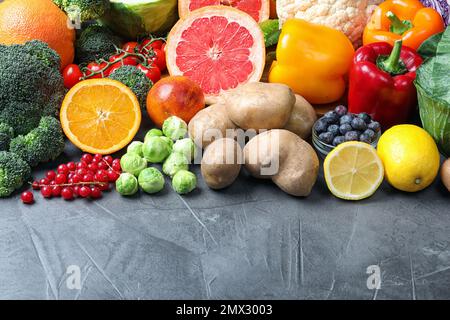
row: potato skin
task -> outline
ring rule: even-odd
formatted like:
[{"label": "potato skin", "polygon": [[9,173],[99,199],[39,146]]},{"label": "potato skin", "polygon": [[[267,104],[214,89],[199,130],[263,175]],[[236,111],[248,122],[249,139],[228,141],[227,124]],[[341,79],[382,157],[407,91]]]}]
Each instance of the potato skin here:
[{"label": "potato skin", "polygon": [[448,159],[442,164],[441,169],[441,179],[444,185],[450,193],[450,159]]},{"label": "potato skin", "polygon": [[189,135],[198,146],[204,149],[215,140],[213,136],[210,140],[205,134],[207,132],[214,129],[219,131],[217,132],[221,134],[221,136],[217,138],[225,138],[228,130],[235,130],[236,126],[229,118],[226,111],[225,106],[221,104],[215,104],[200,111],[193,117],[189,123],[188,127]]},{"label": "potato skin", "polygon": [[312,133],[312,128],[317,119],[316,111],[308,101],[299,95],[295,95],[296,101],[292,110],[291,115],[284,129],[288,130],[296,134],[303,139],[306,139],[310,137]]},{"label": "potato skin", "polygon": [[[319,164],[319,160],[313,148],[305,141],[295,134],[287,130],[282,129],[278,130],[270,130],[262,133],[253,138],[244,148],[245,167],[253,177],[271,179],[280,189],[289,194],[295,196],[308,196],[317,179]],[[265,167],[265,170],[271,166],[276,168],[276,163],[278,163],[278,170],[270,172],[262,173]]]},{"label": "potato skin", "polygon": [[201,164],[201,173],[206,184],[213,189],[222,189],[231,185],[236,179],[240,172],[242,161],[242,150],[238,143],[234,140],[229,138],[217,139],[206,148]]},{"label": "potato skin", "polygon": [[273,84],[257,82],[248,83],[228,92],[224,96],[224,101],[228,115],[233,122],[239,127],[246,130],[251,129],[257,130],[264,129],[276,129],[283,128],[288,121],[293,107],[296,101],[295,96],[291,89],[287,86],[283,84]]}]

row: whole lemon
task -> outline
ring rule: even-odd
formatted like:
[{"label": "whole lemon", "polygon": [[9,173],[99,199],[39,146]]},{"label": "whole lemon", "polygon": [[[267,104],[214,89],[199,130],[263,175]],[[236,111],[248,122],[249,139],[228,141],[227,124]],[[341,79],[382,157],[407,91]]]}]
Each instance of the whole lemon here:
[{"label": "whole lemon", "polygon": [[434,180],[438,173],[440,162],[440,157],[438,149],[434,140],[424,129],[414,125],[398,125],[391,128],[384,133],[379,140],[377,150],[385,169],[385,176],[388,182],[394,187],[400,190],[408,192],[417,192],[429,186]]}]

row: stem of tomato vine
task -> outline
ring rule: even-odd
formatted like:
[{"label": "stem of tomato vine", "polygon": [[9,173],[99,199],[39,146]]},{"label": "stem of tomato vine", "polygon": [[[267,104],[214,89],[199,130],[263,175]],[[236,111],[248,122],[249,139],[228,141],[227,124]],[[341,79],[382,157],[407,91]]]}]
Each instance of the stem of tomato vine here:
[{"label": "stem of tomato vine", "polygon": [[[106,65],[101,69],[97,71],[86,74],[87,70],[88,71],[87,67],[83,67],[83,72],[84,76],[80,80],[85,80],[93,77],[100,74],[103,78],[104,72],[113,65],[121,62],[126,58],[131,56],[139,58],[141,62],[145,67],[149,67],[153,65],[153,61],[150,65],[148,62],[148,59],[146,59],[145,55],[135,52],[128,52],[123,50],[116,47],[116,54],[123,54],[121,57],[111,62],[112,61],[107,61],[103,59],[100,59],[95,62],[98,63],[106,63]],[[150,57],[155,56],[149,54],[148,56]]]}]

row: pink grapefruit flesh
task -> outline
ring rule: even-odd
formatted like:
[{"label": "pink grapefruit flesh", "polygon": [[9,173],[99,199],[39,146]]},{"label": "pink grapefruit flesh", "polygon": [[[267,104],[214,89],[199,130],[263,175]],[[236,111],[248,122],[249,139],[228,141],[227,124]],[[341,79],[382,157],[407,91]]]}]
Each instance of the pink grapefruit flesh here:
[{"label": "pink grapefruit flesh", "polygon": [[178,4],[179,8],[179,12],[180,18],[184,18],[186,16],[192,11],[202,8],[206,6],[215,6],[219,5],[226,6],[230,6],[243,11],[249,14],[254,19],[259,22],[269,19],[270,13],[270,0],[179,0]]},{"label": "pink grapefruit flesh", "polygon": [[263,73],[265,60],[265,48],[263,34],[256,21],[247,14],[237,9],[224,6],[210,6],[194,11],[175,25],[168,36],[166,51],[167,64],[170,75],[184,75],[199,84],[205,94],[208,104],[217,101],[217,97],[225,91],[235,88],[243,83],[259,81]]}]

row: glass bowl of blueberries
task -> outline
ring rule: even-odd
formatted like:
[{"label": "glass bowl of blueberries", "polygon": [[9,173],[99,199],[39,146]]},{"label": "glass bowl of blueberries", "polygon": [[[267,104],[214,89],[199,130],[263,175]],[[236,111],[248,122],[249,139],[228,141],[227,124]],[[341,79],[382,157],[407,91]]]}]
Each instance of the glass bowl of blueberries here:
[{"label": "glass bowl of blueberries", "polygon": [[380,123],[373,120],[369,114],[365,113],[353,114],[348,112],[347,107],[340,105],[333,110],[328,112],[316,121],[313,127],[312,134],[312,141],[315,148],[324,159],[337,145],[349,141],[359,141],[367,143],[371,145],[375,148],[381,135],[381,130]]}]

